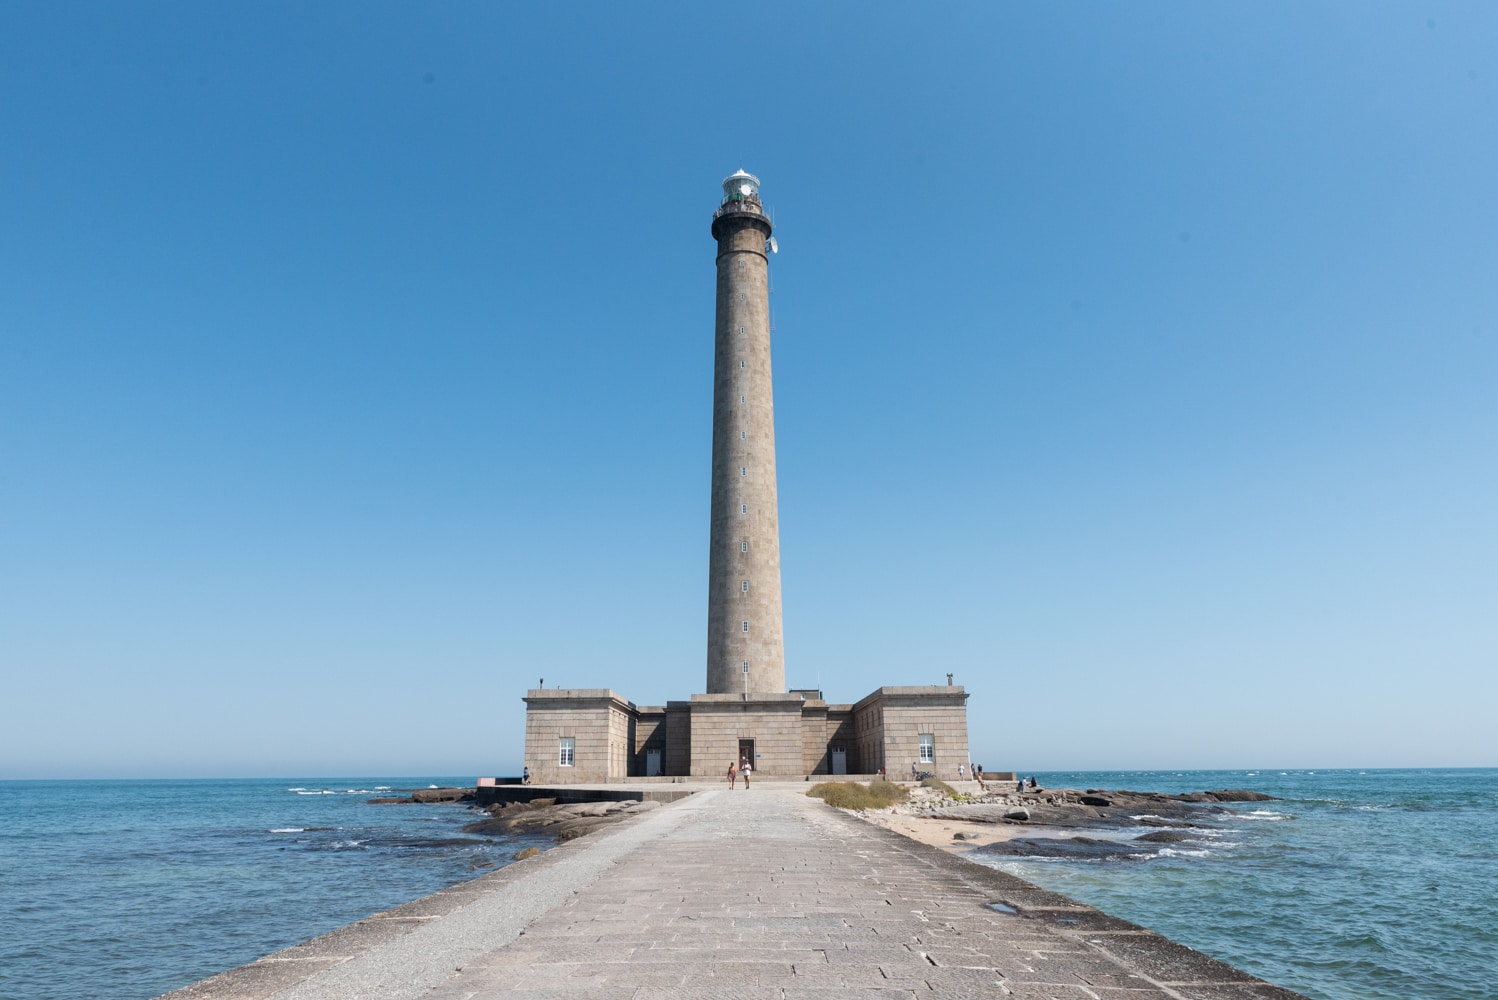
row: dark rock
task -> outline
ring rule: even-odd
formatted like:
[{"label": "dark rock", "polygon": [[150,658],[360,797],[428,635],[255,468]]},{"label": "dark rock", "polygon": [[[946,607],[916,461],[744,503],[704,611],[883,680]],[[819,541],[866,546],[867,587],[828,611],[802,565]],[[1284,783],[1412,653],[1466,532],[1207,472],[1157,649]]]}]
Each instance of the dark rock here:
[{"label": "dark rock", "polygon": [[1184,832],[1173,830],[1161,830],[1136,837],[1135,842],[1166,843],[1174,843],[1197,840],[1201,838]]},{"label": "dark rock", "polygon": [[434,788],[432,789],[418,789],[411,794],[411,801],[417,803],[436,803],[473,801],[476,793],[470,788]]},{"label": "dark rock", "polygon": [[1028,822],[1031,817],[1031,813],[1029,809],[1020,807],[1008,810],[1003,816],[1007,820],[1022,822]]},{"label": "dark rock", "polygon": [[976,848],[976,852],[994,856],[1059,858],[1083,860],[1110,860],[1130,858],[1139,854],[1139,849],[1131,843],[1083,837],[1062,838],[1036,837],[1003,841]]},{"label": "dark rock", "polygon": [[1111,800],[1097,795],[1089,794],[1085,794],[1079,797],[1080,804],[1097,807],[1109,807],[1113,804]]},{"label": "dark rock", "polygon": [[1225,789],[1201,793],[1208,797],[1210,801],[1223,802],[1248,802],[1279,801],[1276,797],[1254,791],[1238,789]]}]

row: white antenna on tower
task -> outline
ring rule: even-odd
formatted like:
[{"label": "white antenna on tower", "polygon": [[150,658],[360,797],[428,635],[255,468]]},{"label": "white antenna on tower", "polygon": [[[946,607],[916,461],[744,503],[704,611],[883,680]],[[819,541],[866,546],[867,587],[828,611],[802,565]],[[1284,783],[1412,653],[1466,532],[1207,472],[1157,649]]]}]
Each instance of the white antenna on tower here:
[{"label": "white antenna on tower", "polygon": [[767,246],[771,253],[778,253],[778,242],[774,236],[770,236],[767,242]]}]

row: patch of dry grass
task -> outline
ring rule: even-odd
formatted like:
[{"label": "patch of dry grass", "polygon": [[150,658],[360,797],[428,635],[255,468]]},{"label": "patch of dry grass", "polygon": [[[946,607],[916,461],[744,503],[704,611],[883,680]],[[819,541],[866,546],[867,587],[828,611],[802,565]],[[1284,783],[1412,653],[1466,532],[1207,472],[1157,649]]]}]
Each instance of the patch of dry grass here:
[{"label": "patch of dry grass", "polygon": [[857,810],[884,808],[905,801],[908,797],[907,791],[896,783],[885,781],[873,781],[866,784],[851,782],[829,782],[816,784],[805,794],[823,799],[827,804],[839,808]]},{"label": "patch of dry grass", "polygon": [[921,786],[937,790],[948,797],[955,798],[960,797],[960,793],[954,788],[948,784],[934,777],[928,777],[921,780]]}]

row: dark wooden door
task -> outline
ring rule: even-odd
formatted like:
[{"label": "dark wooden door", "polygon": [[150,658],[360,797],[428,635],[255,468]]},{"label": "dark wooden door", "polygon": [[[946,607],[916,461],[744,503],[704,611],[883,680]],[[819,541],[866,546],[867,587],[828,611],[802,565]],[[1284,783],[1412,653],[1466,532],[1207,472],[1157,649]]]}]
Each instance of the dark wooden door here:
[{"label": "dark wooden door", "polygon": [[758,766],[754,756],[754,748],[755,744],[753,739],[739,739],[739,759],[740,763],[748,762],[754,770],[758,771]]}]

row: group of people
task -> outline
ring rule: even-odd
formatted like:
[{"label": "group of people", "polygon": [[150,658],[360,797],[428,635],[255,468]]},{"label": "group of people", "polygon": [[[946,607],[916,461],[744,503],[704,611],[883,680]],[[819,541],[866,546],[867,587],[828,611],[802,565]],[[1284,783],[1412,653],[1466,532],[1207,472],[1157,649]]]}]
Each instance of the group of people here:
[{"label": "group of people", "polygon": [[742,775],[746,791],[750,786],[750,782],[752,771],[752,766],[746,757],[737,762],[730,762],[727,773],[728,782],[731,789],[735,788],[737,778]]}]

